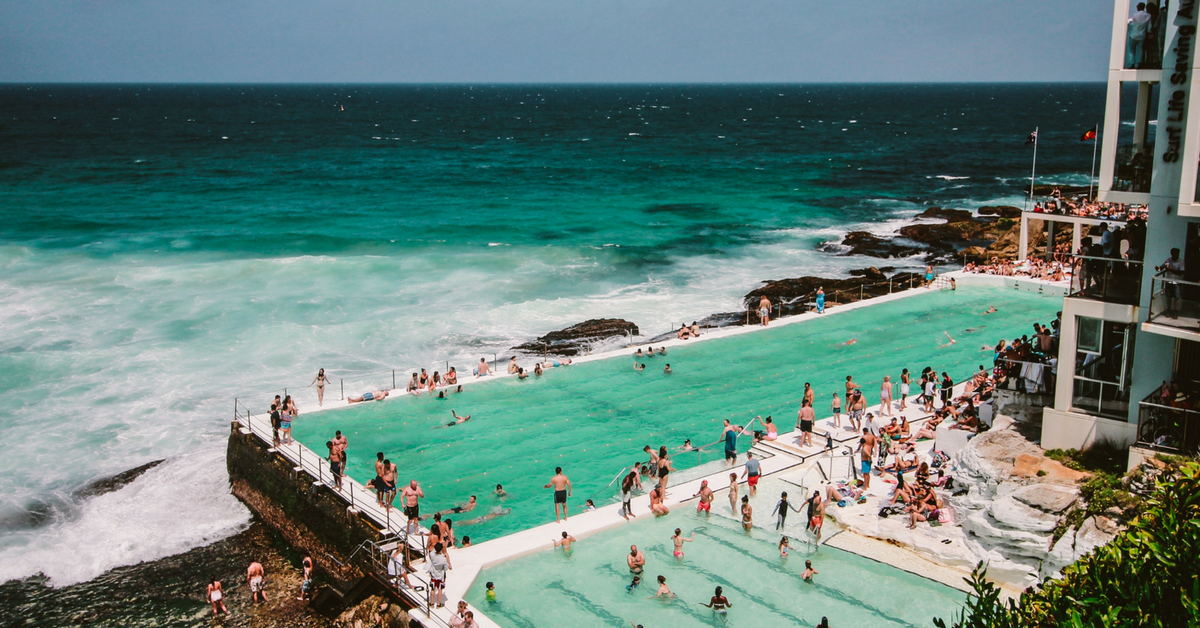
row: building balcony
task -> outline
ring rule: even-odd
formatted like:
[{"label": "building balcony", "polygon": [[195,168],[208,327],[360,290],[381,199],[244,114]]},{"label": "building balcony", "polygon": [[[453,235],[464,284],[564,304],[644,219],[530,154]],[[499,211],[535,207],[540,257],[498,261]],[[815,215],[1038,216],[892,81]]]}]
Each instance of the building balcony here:
[{"label": "building balcony", "polygon": [[1163,271],[1152,277],[1152,290],[1150,310],[1147,320],[1142,326],[1143,330],[1186,340],[1200,341],[1200,283],[1165,277]]},{"label": "building balcony", "polygon": [[1110,61],[1110,69],[1147,71],[1154,70],[1161,70],[1164,48],[1165,50],[1166,11],[1158,11],[1156,6],[1148,16],[1152,19],[1147,20],[1136,10],[1137,0],[1115,0],[1112,45]]},{"label": "building balcony", "polygon": [[1139,419],[1135,446],[1167,453],[1194,455],[1200,447],[1200,412],[1186,407],[1176,407],[1164,404],[1157,391],[1139,403]]},{"label": "building balcony", "polygon": [[1078,365],[1073,380],[1071,403],[1072,409],[1092,415],[1120,420],[1126,419],[1129,411],[1130,391],[1128,384],[1128,374],[1123,367],[1124,352],[1121,347],[1103,356],[1090,356]]},{"label": "building balcony", "polygon": [[1069,298],[1079,298],[1118,304],[1135,306],[1139,303],[1143,264],[1139,261],[1115,258],[1076,256],[1074,260],[1074,270]]}]

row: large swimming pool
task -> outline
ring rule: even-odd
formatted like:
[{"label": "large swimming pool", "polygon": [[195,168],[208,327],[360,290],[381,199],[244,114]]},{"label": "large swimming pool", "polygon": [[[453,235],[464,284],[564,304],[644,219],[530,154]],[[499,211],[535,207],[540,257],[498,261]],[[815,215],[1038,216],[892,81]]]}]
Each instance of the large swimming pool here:
[{"label": "large swimming pool", "polygon": [[[779,535],[758,528],[747,534],[731,518],[717,514],[726,497],[720,493],[711,516],[697,515],[689,503],[663,519],[641,518],[631,524],[581,539],[570,551],[549,549],[482,570],[470,590],[466,600],[501,625],[516,628],[567,626],[574,628],[628,627],[631,621],[650,627],[752,626],[756,628],[814,626],[825,616],[832,626],[882,628],[932,625],[932,617],[950,618],[957,612],[966,594],[932,581],[853,554],[826,546],[811,554],[803,545],[794,548],[785,559],[779,555]],[[641,586],[632,592],[625,588],[632,580],[624,558],[635,543],[647,558]],[[718,585],[733,606],[723,618],[698,603],[707,603]],[[694,531],[696,541],[684,544],[684,558],[674,558],[671,537],[678,526],[687,537]],[[663,575],[676,599],[648,599],[657,592],[656,576]],[[800,579],[807,558],[818,572],[811,584]],[[485,600],[485,582],[495,582],[497,603]]]},{"label": "large swimming pool", "polygon": [[[698,444],[718,440],[724,418],[741,424],[756,415],[774,415],[782,432],[792,429],[805,381],[816,389],[818,416],[828,415],[830,393],[843,390],[844,376],[852,374],[874,404],[884,374],[897,382],[902,368],[918,373],[925,365],[949,372],[957,381],[991,359],[980,346],[1030,332],[1032,322],[1048,323],[1061,306],[1061,298],[1004,288],[962,287],[958,291],[939,290],[797,323],[671,349],[667,356],[648,359],[645,372],[634,372],[631,359],[615,358],[552,369],[538,379],[499,378],[439,401],[424,395],[301,415],[294,424],[294,436],[314,451],[325,452],[324,443],[339,429],[349,436],[349,475],[364,482],[372,478],[375,455],[380,450],[400,466],[400,484],[417,478],[427,495],[422,512],[448,508],[477,494],[480,506],[474,512],[453,516],[457,523],[502,507],[510,514],[455,530],[478,542],[554,520],[550,490],[542,488],[559,465],[575,485],[570,507],[577,513],[589,496],[602,506],[616,495],[606,487],[625,466],[644,458],[643,445],[678,447],[686,437]],[[719,465],[720,447],[707,454],[676,455],[676,468],[687,469],[706,463]],[[473,416],[467,424],[444,429],[452,410]],[[500,499],[491,494],[497,482],[504,485],[509,497]],[[958,342],[945,347],[947,332]],[[742,438],[739,450],[747,450],[749,438]],[[981,316],[990,305],[1000,312]],[[668,361],[675,373],[661,372]]]}]

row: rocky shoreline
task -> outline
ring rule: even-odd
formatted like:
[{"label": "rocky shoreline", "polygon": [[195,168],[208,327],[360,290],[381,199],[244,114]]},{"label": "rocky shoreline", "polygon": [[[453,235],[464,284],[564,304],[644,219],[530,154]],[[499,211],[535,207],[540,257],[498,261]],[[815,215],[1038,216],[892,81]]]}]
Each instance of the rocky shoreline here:
[{"label": "rocky shoreline", "polygon": [[[934,206],[916,215],[913,223],[901,227],[886,237],[863,231],[852,231],[839,240],[820,243],[818,250],[841,256],[861,256],[887,260],[903,260],[936,266],[965,262],[986,262],[992,258],[1013,259],[1018,250],[1020,208],[1011,206],[983,206],[976,212]],[[702,328],[737,326],[756,322],[756,316],[747,313],[755,309],[761,297],[766,296],[775,307],[774,316],[801,314],[810,310],[818,288],[825,290],[827,306],[831,307],[918,286],[923,283],[923,273],[907,271],[896,272],[895,266],[872,266],[850,271],[848,279],[808,276],[765,281],[742,297],[742,311],[712,313],[697,321]],[[592,319],[511,348],[508,355],[540,355],[574,356],[590,353],[593,345],[639,335],[638,325],[623,319]],[[1045,241],[1039,222],[1029,230],[1033,246]],[[655,343],[674,337],[673,332],[648,338],[638,338],[638,343]]]}]

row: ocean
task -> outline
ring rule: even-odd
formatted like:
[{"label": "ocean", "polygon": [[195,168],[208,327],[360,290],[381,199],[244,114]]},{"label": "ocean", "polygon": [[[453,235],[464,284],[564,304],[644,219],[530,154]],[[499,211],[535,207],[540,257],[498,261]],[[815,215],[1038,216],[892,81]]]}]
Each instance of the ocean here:
[{"label": "ocean", "polygon": [[[652,335],[714,312],[738,309],[741,296],[764,280],[807,275],[838,277],[865,266],[917,267],[922,261],[839,256],[818,247],[854,229],[889,233],[929,206],[1021,205],[1033,155],[1025,136],[1039,127],[1038,182],[1087,186],[1093,147],[1078,138],[1103,118],[1104,84],[964,85],[430,85],[422,86],[328,85],[0,85],[0,434],[11,452],[0,460],[0,582],[43,575],[54,588],[89,581],[114,568],[162,558],[218,541],[247,528],[250,513],[229,494],[223,456],[235,396],[307,385],[321,366],[334,378],[384,369],[470,362],[588,318],[625,317]],[[167,461],[122,488],[97,496],[79,496],[85,484],[159,458]]]}]

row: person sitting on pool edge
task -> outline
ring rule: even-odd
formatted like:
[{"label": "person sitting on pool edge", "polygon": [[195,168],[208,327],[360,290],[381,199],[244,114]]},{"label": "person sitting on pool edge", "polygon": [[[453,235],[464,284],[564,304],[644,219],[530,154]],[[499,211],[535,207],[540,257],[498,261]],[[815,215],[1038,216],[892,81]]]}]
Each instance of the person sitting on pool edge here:
[{"label": "person sitting on pool edge", "polygon": [[356,397],[351,397],[347,399],[348,403],[356,403],[370,401],[380,401],[387,398],[391,391],[386,389],[368,392]]}]

